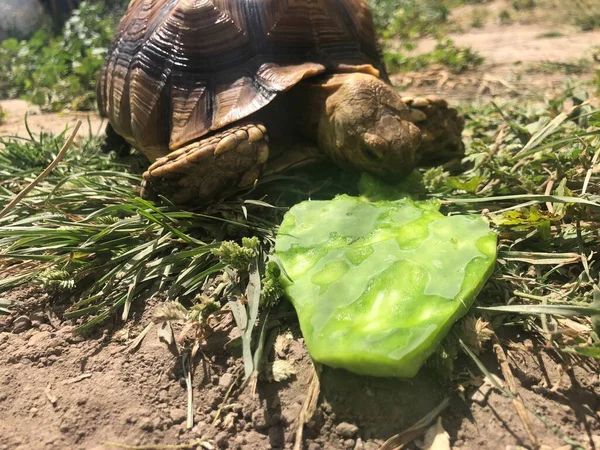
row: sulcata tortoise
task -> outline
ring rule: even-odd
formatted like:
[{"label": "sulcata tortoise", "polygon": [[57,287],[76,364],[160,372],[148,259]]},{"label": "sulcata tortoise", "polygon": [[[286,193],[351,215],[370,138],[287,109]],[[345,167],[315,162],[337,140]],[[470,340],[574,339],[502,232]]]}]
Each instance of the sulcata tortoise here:
[{"label": "sulcata tortoise", "polygon": [[207,203],[229,187],[251,186],[264,171],[282,166],[282,162],[310,160],[319,155],[328,157],[341,167],[357,169],[391,180],[407,175],[420,160],[437,156],[460,155],[463,149],[460,136],[464,123],[463,118],[441,98],[403,98],[391,86],[377,46],[376,33],[370,9],[364,0],[132,0],[118,28],[98,82],[99,110],[110,122],[106,133],[119,135],[149,158],[152,164],[144,174],[143,196],[162,194],[176,203]]}]

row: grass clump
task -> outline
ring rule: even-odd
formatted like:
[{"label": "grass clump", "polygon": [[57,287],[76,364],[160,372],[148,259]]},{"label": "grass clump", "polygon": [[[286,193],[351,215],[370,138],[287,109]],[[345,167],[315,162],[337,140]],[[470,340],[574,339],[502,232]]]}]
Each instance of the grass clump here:
[{"label": "grass clump", "polygon": [[580,0],[582,1],[575,2],[571,11],[573,15],[573,22],[581,31],[591,31],[600,29],[600,0]]},{"label": "grass clump", "polygon": [[428,35],[438,35],[443,27],[447,24],[450,10],[446,2],[438,0],[427,0],[423,1],[411,0],[370,0],[376,25],[384,38],[397,38],[405,40],[410,40],[419,38]]},{"label": "grass clump", "polygon": [[[435,64],[443,65],[456,72],[461,72],[482,64],[483,58],[471,49],[467,47],[456,46],[452,40],[445,38],[452,25],[448,21],[451,7],[464,3],[460,1],[429,0],[425,1],[403,0],[399,2],[390,0],[371,0],[370,2],[376,25],[384,43],[384,59],[390,71],[417,71]],[[425,36],[431,36],[437,38],[437,43],[433,51],[419,55],[410,55],[410,51],[414,49],[414,42]]]},{"label": "grass clump", "polygon": [[59,35],[53,35],[51,31],[42,29],[37,32],[27,41],[20,42],[15,39],[7,39],[0,44],[0,66],[5,68],[0,74],[0,98],[22,98],[42,107],[43,110],[56,111],[65,109],[82,110],[95,108],[95,91],[96,79],[101,68],[114,31],[115,21],[107,12],[102,2],[87,3],[83,2],[67,21]]},{"label": "grass clump", "polygon": [[538,72],[551,74],[554,73],[561,73],[567,75],[579,75],[588,71],[593,67],[591,61],[585,58],[581,58],[580,60],[568,63],[564,62],[544,61],[534,64],[529,65],[526,70],[529,72]]},{"label": "grass clump", "polygon": [[482,64],[484,60],[482,56],[468,47],[463,47],[455,45],[451,39],[445,39],[437,42],[433,51],[414,56],[401,53],[388,51],[384,52],[384,57],[386,64],[391,71],[417,71],[435,65],[440,65],[445,67],[456,73],[459,73],[476,68]]},{"label": "grass clump", "polygon": [[537,39],[547,39],[563,37],[564,35],[565,34],[559,31],[552,30],[550,31],[544,32],[539,34],[534,37]]}]

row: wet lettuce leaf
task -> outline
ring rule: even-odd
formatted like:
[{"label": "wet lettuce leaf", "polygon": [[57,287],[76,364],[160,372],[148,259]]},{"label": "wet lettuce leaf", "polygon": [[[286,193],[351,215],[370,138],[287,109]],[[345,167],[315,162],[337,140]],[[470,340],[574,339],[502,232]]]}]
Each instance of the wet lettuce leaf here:
[{"label": "wet lettuce leaf", "polygon": [[440,213],[438,202],[418,202],[408,199],[371,201],[366,198],[341,195],[330,201],[307,201],[296,205],[285,215],[276,239],[275,251],[289,278],[283,278],[287,295],[295,307],[309,352],[314,360],[333,367],[346,369],[356,373],[377,376],[413,377],[457,320],[466,313],[492,271],[496,256],[496,237],[482,217],[476,216],[445,216]]}]

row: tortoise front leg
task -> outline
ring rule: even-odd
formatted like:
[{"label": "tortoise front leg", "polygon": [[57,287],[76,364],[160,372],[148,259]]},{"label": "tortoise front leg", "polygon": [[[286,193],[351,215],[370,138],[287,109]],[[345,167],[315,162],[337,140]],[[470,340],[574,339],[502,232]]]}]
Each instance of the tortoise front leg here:
[{"label": "tortoise front leg", "polygon": [[251,185],[259,176],[268,158],[268,138],[265,127],[259,123],[244,123],[232,126],[220,132],[187,145],[155,161],[143,175],[142,197],[149,198],[162,195],[179,204],[199,204],[209,202],[229,187],[243,187]]},{"label": "tortoise front leg", "polygon": [[449,106],[446,100],[437,96],[416,97],[404,96],[402,100],[413,112],[413,122],[421,130],[422,141],[419,151],[419,160],[420,164],[432,166],[450,161],[456,158],[460,159],[464,154],[464,146],[461,135],[465,124],[465,119],[456,108]]}]

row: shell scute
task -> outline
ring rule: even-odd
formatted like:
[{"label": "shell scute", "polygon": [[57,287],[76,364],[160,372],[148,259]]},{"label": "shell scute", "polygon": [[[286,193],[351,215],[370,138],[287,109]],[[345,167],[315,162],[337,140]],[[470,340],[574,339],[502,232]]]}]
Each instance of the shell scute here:
[{"label": "shell scute", "polygon": [[383,67],[376,45],[375,32],[370,12],[364,0],[133,0],[119,26],[98,83],[99,110],[110,120],[114,130],[153,159],[249,115],[264,107],[279,93],[288,89],[303,79],[338,68],[369,67],[382,71]]}]

